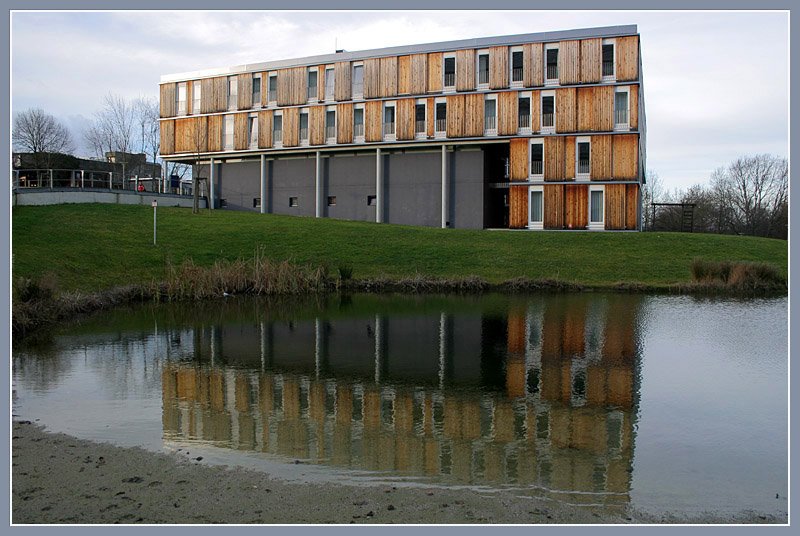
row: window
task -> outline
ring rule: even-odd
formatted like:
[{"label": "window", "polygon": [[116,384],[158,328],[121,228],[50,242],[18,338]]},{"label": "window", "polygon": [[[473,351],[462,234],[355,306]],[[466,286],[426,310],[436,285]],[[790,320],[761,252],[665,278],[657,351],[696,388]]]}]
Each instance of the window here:
[{"label": "window", "polygon": [[443,135],[446,131],[446,102],[436,102],[435,105],[435,131],[437,135]]},{"label": "window", "polygon": [[533,178],[543,178],[543,139],[531,140],[530,153],[531,157],[530,168],[530,176]]},{"label": "window", "polygon": [[602,75],[605,81],[614,81],[615,73],[614,43],[604,40],[602,47]]},{"label": "window", "polygon": [[237,108],[238,92],[238,84],[236,76],[229,76],[228,79],[228,110],[234,110]]},{"label": "window", "polygon": [[376,196],[374,195],[368,195],[367,198],[367,205],[370,206],[376,206]]},{"label": "window", "polygon": [[487,96],[485,100],[484,111],[484,129],[486,135],[496,135],[496,101],[494,96]]},{"label": "window", "polygon": [[553,48],[546,48],[545,81],[551,83],[557,83],[559,77],[558,70],[558,50],[557,45],[546,45]]},{"label": "window", "polygon": [[259,197],[257,198],[253,198],[253,208],[260,208],[261,206],[261,198]]},{"label": "window", "polygon": [[249,123],[248,125],[249,141],[248,145],[252,148],[256,148],[258,145],[258,118],[256,114],[251,114],[248,119]]},{"label": "window", "polygon": [[418,138],[422,138],[426,137],[427,128],[426,121],[427,114],[426,105],[423,103],[418,102],[415,106],[415,136]]},{"label": "window", "polygon": [[335,206],[336,204],[336,196],[328,196],[327,199],[327,205],[330,206]]},{"label": "window", "polygon": [[335,74],[334,68],[329,68],[325,70],[325,100],[330,101],[334,100]]},{"label": "window", "polygon": [[629,130],[629,93],[627,89],[622,90],[618,89],[615,93],[614,114],[614,126],[615,130]]},{"label": "window", "polygon": [[307,71],[307,97],[308,101],[315,102],[317,101],[317,95],[318,87],[317,80],[318,72],[316,68],[309,68]]},{"label": "window", "polygon": [[443,72],[444,80],[443,87],[451,89],[455,87],[455,76],[456,62],[454,56],[446,56],[444,59],[444,67]]},{"label": "window", "polygon": [[543,192],[541,186],[535,186],[530,188],[529,219],[529,228],[540,229],[543,227]]},{"label": "window", "polygon": [[577,178],[582,179],[588,179],[590,174],[590,142],[588,138],[578,138],[576,150],[577,151],[576,162],[577,168],[576,170]]},{"label": "window", "polygon": [[261,78],[260,74],[258,74],[253,76],[252,83],[252,107],[260,107],[261,99]]},{"label": "window", "polygon": [[589,210],[590,214],[589,225],[590,228],[602,228],[604,220],[604,192],[602,186],[593,186],[590,191],[590,205]]},{"label": "window", "polygon": [[478,86],[483,88],[488,87],[489,79],[489,53],[478,53],[478,64],[477,68],[478,82]]},{"label": "window", "polygon": [[548,95],[543,94],[542,99],[541,128],[543,133],[553,133],[555,130],[554,124],[555,116],[555,107],[554,105],[555,95],[552,94]]},{"label": "window", "polygon": [[336,139],[336,115],[335,110],[330,109],[326,111],[326,143],[335,143]]},{"label": "window", "polygon": [[201,113],[201,81],[194,81],[193,84],[193,92],[192,90],[193,102],[192,113]]},{"label": "window", "polygon": [[518,102],[518,127],[520,131],[529,132],[531,131],[530,102],[531,97],[519,95]]},{"label": "window", "polygon": [[363,141],[364,133],[364,112],[363,108],[354,108],[354,137]]},{"label": "window", "polygon": [[276,147],[282,147],[282,116],[276,113],[273,119],[273,145]]},{"label": "window", "polygon": [[363,98],[363,76],[364,78],[363,69],[363,64],[357,64],[352,67],[352,95],[353,99],[359,99]]},{"label": "window", "polygon": [[389,140],[395,140],[395,107],[393,103],[392,104],[386,103],[384,106],[383,131],[384,137]]},{"label": "window", "polygon": [[521,47],[515,47],[511,49],[510,67],[511,71],[510,75],[510,79],[513,86],[521,86],[523,81],[523,52]]},{"label": "window", "polygon": [[289,199],[289,206],[292,207],[297,207],[299,206],[298,201],[298,197],[294,196],[290,196]]},{"label": "window", "polygon": [[268,103],[273,106],[275,106],[277,99],[277,74],[270,74],[268,78]]},{"label": "window", "polygon": [[177,84],[177,115],[185,115],[187,112],[187,86],[186,82],[182,82]]},{"label": "window", "polygon": [[224,115],[223,146],[225,150],[233,149],[234,143],[234,119],[233,115]]},{"label": "window", "polygon": [[299,136],[301,144],[307,145],[309,141],[308,120],[308,111],[301,111],[299,119]]}]

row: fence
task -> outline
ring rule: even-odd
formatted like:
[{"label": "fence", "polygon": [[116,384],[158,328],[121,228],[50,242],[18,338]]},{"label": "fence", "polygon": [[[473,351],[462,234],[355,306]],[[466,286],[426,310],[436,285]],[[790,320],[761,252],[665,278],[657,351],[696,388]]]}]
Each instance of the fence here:
[{"label": "fence", "polygon": [[12,171],[12,186],[14,190],[72,189],[79,190],[87,189],[144,191],[149,192],[168,193],[176,189],[167,181],[159,177],[134,177],[125,179],[118,173],[104,171],[65,169],[20,169]]}]

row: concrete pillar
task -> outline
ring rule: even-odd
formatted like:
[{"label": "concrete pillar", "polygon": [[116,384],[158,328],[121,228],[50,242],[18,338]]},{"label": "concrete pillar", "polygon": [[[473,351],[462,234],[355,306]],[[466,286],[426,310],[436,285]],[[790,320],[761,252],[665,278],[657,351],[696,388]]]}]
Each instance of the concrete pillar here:
[{"label": "concrete pillar", "polygon": [[383,170],[381,154],[381,149],[377,147],[376,152],[376,223],[383,223]]},{"label": "concrete pillar", "polygon": [[260,158],[260,214],[267,214],[267,182],[266,159],[265,155],[262,154]]},{"label": "concrete pillar", "polygon": [[441,207],[441,227],[445,229],[448,225],[448,214],[449,210],[448,201],[448,196],[447,165],[447,154],[446,145],[443,144],[441,150],[441,200],[442,198]]},{"label": "concrete pillar", "polygon": [[109,172],[109,189],[112,190],[113,188],[113,172]]},{"label": "concrete pillar", "polygon": [[81,170],[81,189],[85,189],[84,188],[85,170]]},{"label": "concrete pillar", "polygon": [[322,179],[321,158],[320,151],[316,151],[315,156],[316,156],[315,179],[315,190],[316,194],[315,215],[318,218],[322,217],[323,206],[322,203]]},{"label": "concrete pillar", "polygon": [[49,171],[49,177],[50,189],[53,189],[54,184],[53,175],[53,171],[51,168]]},{"label": "concrete pillar", "polygon": [[209,164],[209,209],[215,209],[215,163],[212,157]]}]

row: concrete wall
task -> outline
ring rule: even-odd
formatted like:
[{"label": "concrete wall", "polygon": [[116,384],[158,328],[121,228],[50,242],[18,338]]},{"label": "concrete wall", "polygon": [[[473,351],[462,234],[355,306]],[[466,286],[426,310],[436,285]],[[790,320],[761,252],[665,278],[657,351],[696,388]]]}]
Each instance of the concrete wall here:
[{"label": "concrete wall", "polygon": [[[98,190],[77,190],[73,189],[35,190],[15,190],[12,195],[12,203],[19,206],[88,203],[124,204],[131,205],[150,205],[155,198],[160,206],[165,207],[192,207],[192,197],[167,194],[143,193],[122,190],[118,191]],[[200,199],[200,207],[205,208],[207,203],[204,199]]]}]

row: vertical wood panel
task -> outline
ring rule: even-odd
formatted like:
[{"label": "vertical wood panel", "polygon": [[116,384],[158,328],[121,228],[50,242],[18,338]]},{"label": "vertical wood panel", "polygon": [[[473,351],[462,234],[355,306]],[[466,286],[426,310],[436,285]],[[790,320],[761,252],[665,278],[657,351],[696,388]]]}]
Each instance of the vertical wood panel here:
[{"label": "vertical wood panel", "polygon": [[456,91],[470,91],[474,90],[476,86],[475,65],[475,49],[466,49],[456,51]]},{"label": "vertical wood panel", "polygon": [[638,116],[639,112],[638,107],[638,86],[634,85],[629,86],[629,106],[630,110],[629,121],[630,128],[634,130],[638,130]]},{"label": "vertical wood panel", "polygon": [[625,209],[626,189],[624,184],[607,184],[605,187],[605,228],[608,230],[620,230],[625,228],[625,218],[626,214]]},{"label": "vertical wood panel", "polygon": [[580,81],[583,83],[595,83],[600,82],[602,73],[602,39],[598,38],[586,39],[580,41]]},{"label": "vertical wood panel", "polygon": [[638,135],[635,134],[613,135],[613,179],[636,179],[638,175]]},{"label": "vertical wood panel", "polygon": [[277,103],[280,106],[295,105],[306,103],[307,91],[306,86],[307,82],[306,67],[298,67],[288,69],[280,69],[277,73],[278,78],[277,87]]},{"label": "vertical wood panel", "polygon": [[258,144],[259,148],[270,148],[272,145],[272,124],[273,110],[263,110],[258,113],[259,129],[259,135]]},{"label": "vertical wood panel", "polygon": [[261,82],[261,106],[265,108],[268,104],[268,80],[269,80],[267,72],[260,72]]},{"label": "vertical wood panel", "polygon": [[640,187],[636,184],[628,184],[626,187],[626,207],[625,228],[629,230],[634,230],[638,229],[638,189]]},{"label": "vertical wood panel", "polygon": [[353,103],[341,103],[336,106],[337,128],[337,143],[353,143]]},{"label": "vertical wood panel", "polygon": [[410,71],[411,71],[410,92],[415,95],[419,94],[423,94],[427,92],[427,54],[421,53],[423,54],[415,54],[411,56],[411,60]]},{"label": "vertical wood panel", "polygon": [[574,179],[576,170],[576,136],[565,136],[565,179]]},{"label": "vertical wood panel", "polygon": [[234,150],[243,150],[248,148],[248,117],[247,113],[234,114]]},{"label": "vertical wood panel", "polygon": [[397,95],[397,57],[395,56],[380,58],[380,83],[381,87],[380,92],[380,97],[392,97]]},{"label": "vertical wood panel", "polygon": [[479,93],[465,95],[465,118],[464,135],[468,137],[478,137],[484,135],[484,95]]},{"label": "vertical wood panel", "polygon": [[175,151],[175,120],[160,121],[160,154],[165,155],[173,154]]},{"label": "vertical wood panel", "polygon": [[580,79],[579,48],[579,41],[575,40],[561,41],[559,45],[558,61],[559,81],[561,85],[578,83]]},{"label": "vertical wood panel", "polygon": [[638,36],[630,36],[626,37],[620,37],[616,38],[616,81],[632,81],[638,79]]},{"label": "vertical wood panel", "polygon": [[564,226],[564,185],[544,185],[543,190],[544,219],[543,223],[544,229],[562,229]]},{"label": "vertical wood panel", "polygon": [[588,185],[565,185],[565,224],[568,229],[585,229],[588,225]]},{"label": "vertical wood panel", "polygon": [[398,57],[398,94],[403,95],[411,93],[411,56],[407,55]]},{"label": "vertical wood panel", "polygon": [[556,89],[556,114],[555,125],[557,133],[572,132],[576,131],[576,88],[566,88]]},{"label": "vertical wood panel", "polygon": [[176,114],[175,106],[176,102],[176,84],[174,83],[160,84],[160,117],[164,118],[167,117],[174,117]]},{"label": "vertical wood panel", "polygon": [[396,100],[396,136],[397,140],[410,140],[414,139],[415,133],[415,122],[414,118],[415,106],[415,100],[410,98]]},{"label": "vertical wood panel", "polygon": [[214,84],[213,79],[201,79],[201,113],[210,113],[216,111],[213,95],[213,90]]},{"label": "vertical wood panel", "polygon": [[174,152],[178,153],[182,152],[201,153],[207,151],[207,118],[204,116],[177,120],[175,121],[175,148]]},{"label": "vertical wood panel", "polygon": [[321,65],[316,67],[317,71],[317,98],[318,102],[323,102],[325,99],[325,65]]},{"label": "vertical wood panel", "polygon": [[490,89],[501,89],[509,87],[509,59],[507,46],[490,47],[489,55],[490,71],[489,85]]},{"label": "vertical wood panel", "polygon": [[309,145],[322,145],[326,142],[325,123],[325,106],[313,106],[309,108]]},{"label": "vertical wood panel", "polygon": [[539,87],[544,85],[544,47],[543,43],[534,43],[530,45],[531,49],[531,66],[532,86]]},{"label": "vertical wood panel", "polygon": [[533,133],[537,133],[540,131],[541,123],[540,111],[541,107],[541,95],[540,90],[531,90],[531,129]]},{"label": "vertical wood panel", "polygon": [[529,138],[516,138],[510,140],[509,154],[510,176],[510,181],[516,181],[527,180],[529,176],[529,172],[528,168],[529,162]]},{"label": "vertical wood panel", "polygon": [[446,100],[447,106],[447,118],[446,133],[447,137],[464,137],[464,116],[465,100],[464,95],[448,95]]},{"label": "vertical wood panel", "polygon": [[237,108],[240,110],[247,110],[253,107],[252,98],[252,82],[253,76],[250,72],[245,74],[241,74],[237,76]]},{"label": "vertical wood panel", "polygon": [[590,156],[591,160],[590,165],[590,180],[606,180],[611,178],[612,162],[612,135],[597,135],[591,137],[591,141]]},{"label": "vertical wood panel", "polygon": [[208,116],[208,152],[218,152],[222,150],[222,139],[223,119],[222,115]]},{"label": "vertical wood panel", "polygon": [[595,99],[595,91],[596,87],[579,87],[576,92],[577,108],[577,132],[592,132],[598,130],[598,119],[596,114]]},{"label": "vertical wood panel", "polygon": [[369,142],[376,141],[382,141],[382,123],[381,119],[382,109],[382,101],[367,101],[365,104],[364,118],[365,124],[365,141]]},{"label": "vertical wood panel", "polygon": [[532,44],[525,44],[523,47],[523,85],[526,87],[531,87],[534,85],[533,80],[534,75],[533,71]]},{"label": "vertical wood panel", "polygon": [[597,118],[597,130],[605,132],[613,131],[614,119],[613,115],[614,103],[614,86],[599,86],[594,88],[595,100],[595,114]]},{"label": "vertical wood panel", "polygon": [[336,101],[345,101],[350,100],[352,95],[351,64],[348,60],[341,62],[337,62],[334,68],[335,72],[334,76],[335,80],[334,96]]},{"label": "vertical wood panel", "polygon": [[221,112],[227,110],[227,77],[222,76],[213,78],[212,100],[214,109],[211,111]]},{"label": "vertical wood panel", "polygon": [[443,54],[441,53],[429,53],[427,56],[428,71],[427,82],[427,91],[430,93],[438,93],[442,91],[443,87],[442,88],[443,78],[442,72]]},{"label": "vertical wood panel", "polygon": [[509,91],[507,92],[501,92],[497,94],[497,131],[498,135],[513,135],[517,134],[518,128],[518,91]]},{"label": "vertical wood panel", "polygon": [[193,101],[193,85],[194,87],[193,81],[189,81],[185,84],[187,84],[187,114],[195,114],[199,113],[199,110],[194,110]]},{"label": "vertical wood panel", "polygon": [[544,180],[564,180],[565,158],[565,141],[563,136],[549,136],[544,138]]},{"label": "vertical wood panel", "polygon": [[287,108],[283,110],[282,128],[283,130],[282,137],[283,147],[293,147],[299,145],[299,108]]},{"label": "vertical wood panel", "polygon": [[435,99],[431,97],[427,99],[426,112],[426,120],[427,136],[432,139],[435,135]]},{"label": "vertical wood panel", "polygon": [[380,59],[376,58],[372,58],[370,59],[365,59],[363,63],[364,81],[364,98],[375,98],[380,97]]},{"label": "vertical wood panel", "polygon": [[528,221],[528,192],[529,188],[526,186],[511,186],[509,189],[509,228],[523,228],[527,227]]}]

